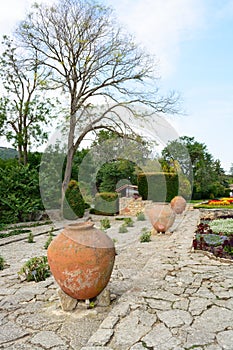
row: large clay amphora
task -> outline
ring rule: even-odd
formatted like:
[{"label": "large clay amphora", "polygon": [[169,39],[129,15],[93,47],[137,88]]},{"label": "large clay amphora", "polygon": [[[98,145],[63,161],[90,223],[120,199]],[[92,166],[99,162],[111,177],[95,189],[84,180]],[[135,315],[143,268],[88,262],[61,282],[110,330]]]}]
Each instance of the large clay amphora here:
[{"label": "large clay amphora", "polygon": [[158,232],[160,232],[165,233],[173,224],[175,220],[175,214],[173,210],[171,209],[170,205],[164,204],[154,204],[146,208],[146,213],[148,216],[154,229]]},{"label": "large clay amphora", "polygon": [[115,257],[115,250],[113,241],[102,231],[95,228],[93,223],[89,222],[82,222],[69,225],[50,243],[47,253],[48,257],[48,261],[52,273],[55,279],[63,291],[70,296],[76,299],[83,300],[95,297],[105,288],[110,278],[114,263]]},{"label": "large clay amphora", "polygon": [[173,209],[176,214],[182,214],[184,211],[186,207],[186,200],[181,196],[177,196],[173,198],[170,203],[171,204],[171,208]]}]

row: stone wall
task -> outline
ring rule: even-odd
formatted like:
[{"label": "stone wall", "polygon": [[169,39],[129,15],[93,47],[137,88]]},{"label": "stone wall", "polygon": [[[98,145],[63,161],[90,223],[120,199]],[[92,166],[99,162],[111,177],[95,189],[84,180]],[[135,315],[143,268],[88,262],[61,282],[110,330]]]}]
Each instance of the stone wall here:
[{"label": "stone wall", "polygon": [[152,203],[152,201],[144,201],[140,198],[136,199],[132,198],[122,197],[121,199],[120,197],[120,202],[119,207],[120,205],[119,213],[120,215],[135,216],[140,212],[144,212],[145,208],[145,206]]}]

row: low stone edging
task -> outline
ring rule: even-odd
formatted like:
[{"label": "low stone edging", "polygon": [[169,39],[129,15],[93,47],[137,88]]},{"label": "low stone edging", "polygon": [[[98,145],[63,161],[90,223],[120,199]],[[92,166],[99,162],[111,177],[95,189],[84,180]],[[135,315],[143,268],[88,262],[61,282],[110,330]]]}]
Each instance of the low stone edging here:
[{"label": "low stone edging", "polygon": [[201,215],[201,219],[209,219],[211,220],[216,219],[221,217],[225,217],[232,216],[233,218],[233,209],[212,209],[198,208],[198,211],[199,209]]},{"label": "low stone edging", "polygon": [[191,252],[194,253],[201,253],[209,258],[213,260],[222,262],[223,263],[231,263],[231,264],[233,263],[233,259],[229,259],[225,258],[216,257],[213,253],[203,250],[196,249],[196,250],[192,248]]}]

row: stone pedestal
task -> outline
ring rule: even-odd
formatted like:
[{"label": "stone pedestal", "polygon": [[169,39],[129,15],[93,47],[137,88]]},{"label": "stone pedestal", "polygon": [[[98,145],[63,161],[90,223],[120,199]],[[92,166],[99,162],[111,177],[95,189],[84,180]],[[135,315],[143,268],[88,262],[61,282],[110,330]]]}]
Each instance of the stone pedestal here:
[{"label": "stone pedestal", "polygon": [[[71,311],[75,310],[78,306],[79,305],[81,309],[85,308],[87,309],[91,308],[91,303],[89,299],[87,299],[84,301],[80,301],[71,297],[65,293],[59,288],[57,292],[60,300],[61,307],[63,311]],[[109,289],[106,288],[93,300],[94,306],[102,307],[106,307],[110,306],[111,302],[111,298]]]},{"label": "stone pedestal", "polygon": [[58,289],[58,295],[60,300],[61,306],[63,311],[70,311],[74,310],[77,306],[78,302],[78,300],[71,297],[65,293],[60,289]]}]

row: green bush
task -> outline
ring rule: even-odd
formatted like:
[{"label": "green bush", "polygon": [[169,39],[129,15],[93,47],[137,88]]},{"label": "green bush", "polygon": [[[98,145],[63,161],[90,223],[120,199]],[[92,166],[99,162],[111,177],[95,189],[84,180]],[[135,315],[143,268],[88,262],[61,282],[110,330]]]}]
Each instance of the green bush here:
[{"label": "green bush", "polygon": [[78,183],[76,180],[71,180],[66,191],[65,197],[63,205],[63,214],[64,218],[71,220],[74,220],[78,218],[76,217],[83,217],[85,210],[85,203],[79,188]]},{"label": "green bush", "polygon": [[179,183],[178,175],[174,173],[140,173],[138,176],[138,190],[143,200],[151,200],[155,202],[170,202],[174,197],[178,195]]},{"label": "green bush", "polygon": [[23,266],[18,273],[20,275],[24,275],[26,279],[28,282],[33,281],[37,282],[42,281],[43,281],[48,277],[50,276],[50,269],[48,263],[47,257],[46,256],[42,256],[40,257],[35,257],[28,260]]},{"label": "green bush", "polygon": [[105,215],[113,215],[118,213],[119,211],[119,198],[117,193],[115,192],[105,192],[101,193],[97,193],[95,197],[94,209],[96,214]]},{"label": "green bush", "polygon": [[39,181],[39,177],[38,172],[34,169],[30,169],[29,166],[16,165],[12,166],[9,166],[5,168],[0,168],[0,222],[5,224],[26,221],[31,221],[35,219],[36,215],[39,211],[44,209],[41,198],[40,194]]}]

